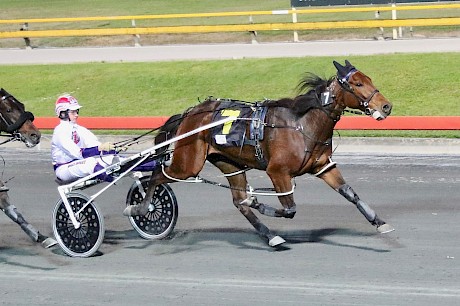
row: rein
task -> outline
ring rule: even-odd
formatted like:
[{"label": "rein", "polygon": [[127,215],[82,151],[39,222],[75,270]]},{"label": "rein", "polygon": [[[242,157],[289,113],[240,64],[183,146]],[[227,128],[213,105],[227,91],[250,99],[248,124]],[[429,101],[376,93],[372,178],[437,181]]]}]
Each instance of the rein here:
[{"label": "rein", "polygon": [[8,143],[12,141],[20,141],[20,134],[18,133],[11,133],[13,134],[3,135],[5,134],[0,134],[0,137],[9,137],[8,139],[2,142],[0,142],[0,146],[1,145]]},{"label": "rein", "polygon": [[119,141],[114,143],[115,147],[127,147],[147,141],[148,140],[139,140],[142,138],[158,130],[159,130],[159,128],[155,128],[138,136]]}]

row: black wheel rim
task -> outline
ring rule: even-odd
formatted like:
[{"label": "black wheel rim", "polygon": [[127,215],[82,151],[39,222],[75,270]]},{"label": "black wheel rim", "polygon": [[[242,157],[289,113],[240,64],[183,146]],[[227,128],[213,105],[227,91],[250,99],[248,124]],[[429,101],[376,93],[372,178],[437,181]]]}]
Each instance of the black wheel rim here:
[{"label": "black wheel rim", "polygon": [[[91,204],[84,208],[79,214],[78,221],[82,224],[78,229],[75,228],[63,203],[61,203],[58,208],[55,216],[56,220],[55,221],[56,230],[63,244],[71,251],[77,253],[84,253],[90,251],[98,241],[101,226],[97,212]],[[68,200],[74,213],[78,211],[87,203],[86,199],[78,197],[69,197]]]},{"label": "black wheel rim", "polygon": [[[164,234],[165,232],[169,232],[171,227],[173,227],[177,219],[176,206],[176,200],[170,189],[163,185],[157,185],[155,191],[153,198],[149,206],[149,210],[145,215],[137,216],[133,216],[132,219],[140,230],[149,235],[155,236]],[[134,189],[130,199],[132,205],[137,205],[141,203],[143,197],[138,188]],[[148,180],[144,180],[142,184],[144,188],[147,188]]]}]

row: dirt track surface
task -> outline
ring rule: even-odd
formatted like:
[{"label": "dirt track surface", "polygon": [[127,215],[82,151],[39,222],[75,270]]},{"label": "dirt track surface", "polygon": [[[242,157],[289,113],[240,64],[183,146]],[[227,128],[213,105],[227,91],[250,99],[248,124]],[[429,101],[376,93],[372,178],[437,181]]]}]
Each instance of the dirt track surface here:
[{"label": "dirt track surface", "polygon": [[[179,202],[179,218],[173,235],[166,241],[146,241],[138,236],[122,212],[127,191],[132,181],[128,177],[95,200],[105,219],[106,235],[98,256],[82,259],[67,257],[59,247],[46,250],[35,244],[13,223],[2,214],[0,218],[0,265],[1,303],[7,305],[246,305],[453,305],[460,303],[460,247],[458,243],[460,214],[458,207],[460,200],[460,160],[453,156],[395,155],[338,154],[335,158],[348,182],[379,215],[396,228],[395,232],[385,235],[378,234],[352,205],[318,179],[310,176],[298,177],[295,195],[298,211],[294,220],[260,217],[263,222],[287,240],[284,248],[277,251],[267,245],[233,206],[228,190],[209,185],[177,183],[172,185]],[[34,152],[24,149],[10,149],[0,151],[6,162],[2,179],[15,178],[8,182],[10,199],[29,221],[46,234],[51,234],[51,213],[58,196],[47,151]],[[248,175],[252,187],[269,187],[269,183],[263,172],[251,171]],[[201,176],[224,182],[214,168],[207,166]],[[278,205],[275,197],[258,199],[272,205]],[[95,193],[98,188],[86,190],[87,194]]]},{"label": "dirt track surface", "polygon": [[390,40],[382,41],[365,40],[359,41],[319,41],[292,43],[246,44],[217,44],[195,45],[176,45],[133,47],[94,48],[70,48],[48,49],[0,49],[0,64],[39,64],[62,63],[91,62],[139,62],[185,60],[213,60],[251,58],[294,57],[313,56],[338,56],[378,54],[436,52],[460,52],[460,38],[435,38],[433,39]]},{"label": "dirt track surface", "polygon": [[[277,219],[261,216],[263,222],[287,240],[284,249],[274,250],[268,246],[233,206],[228,190],[208,185],[177,183],[172,185],[179,202],[179,218],[173,236],[161,241],[146,241],[139,237],[122,213],[127,192],[132,182],[128,178],[99,197],[96,202],[104,216],[106,232],[98,256],[82,259],[67,257],[58,246],[48,251],[35,244],[6,216],[0,214],[0,303],[6,305],[306,305],[460,305],[460,222],[460,177],[460,160],[457,155],[441,154],[428,155],[405,153],[384,153],[379,145],[380,154],[344,152],[335,155],[345,178],[366,203],[375,209],[380,216],[396,228],[395,232],[385,235],[377,234],[355,207],[318,179],[308,176],[298,178],[296,191],[297,215],[293,220]],[[31,223],[44,233],[51,235],[51,214],[58,197],[48,149],[42,151],[1,147],[0,154],[6,161],[1,180],[13,179],[7,183],[11,200]],[[58,50],[0,50],[0,64],[88,61],[158,60],[156,50],[144,48],[82,49],[64,50],[56,56]],[[319,42],[311,49],[299,44],[280,45],[282,53],[265,52],[271,56],[327,55],[326,51],[347,54],[460,51],[459,39],[445,41],[435,40],[413,41],[403,49],[404,42],[367,42],[346,46],[336,42]],[[166,48],[162,54],[203,58],[222,58],[227,49],[231,59],[249,55],[232,54],[227,47],[203,55],[203,51],[210,51],[217,47],[202,46],[202,50],[175,52]],[[248,175],[252,187],[270,187],[264,173],[252,170]],[[222,181],[215,169],[207,166],[201,176]],[[258,198],[265,203],[278,206],[276,198]],[[247,47],[256,49],[263,45],[244,45],[238,52]],[[150,52],[150,58],[141,58],[141,52]],[[84,192],[91,194],[97,190],[89,189]]]}]

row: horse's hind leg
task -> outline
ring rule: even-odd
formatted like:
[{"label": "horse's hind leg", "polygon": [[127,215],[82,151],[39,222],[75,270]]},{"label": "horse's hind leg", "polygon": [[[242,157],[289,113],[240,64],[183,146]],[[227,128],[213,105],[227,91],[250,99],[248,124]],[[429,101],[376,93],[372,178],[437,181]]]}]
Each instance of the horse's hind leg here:
[{"label": "horse's hind leg", "polygon": [[163,169],[157,168],[152,175],[149,182],[145,197],[139,205],[131,205],[126,207],[123,212],[123,216],[131,216],[144,215],[147,213],[157,185],[168,183],[172,183],[176,181],[183,180],[192,177],[196,177],[202,169],[206,160],[206,156],[207,144],[202,140],[197,138],[193,140],[189,140],[190,143],[184,146],[180,145],[176,145],[171,164]]},{"label": "horse's hind leg", "polygon": [[277,235],[272,234],[268,228],[262,223],[252,211],[250,207],[246,205],[242,204],[234,199],[234,204],[237,208],[253,226],[259,234],[267,239],[270,246],[275,247],[281,245],[286,241],[284,239]]},{"label": "horse's hind leg", "polygon": [[365,202],[361,200],[354,190],[346,183],[342,176],[340,172],[337,168],[333,168],[318,177],[322,179],[330,186],[333,188],[343,196],[349,201],[352,202],[371,224],[377,227],[377,231],[381,233],[386,233],[394,231],[394,228],[378,217],[374,210],[368,206]]},{"label": "horse's hind leg", "polygon": [[0,180],[0,207],[7,216],[21,227],[21,228],[33,241],[41,243],[43,247],[48,248],[58,243],[53,239],[43,235],[24,219],[24,218],[14,205],[10,204],[9,199],[7,192],[8,188],[7,189]]},{"label": "horse's hind leg", "polygon": [[[228,181],[230,185],[233,199],[233,203],[235,206],[253,226],[255,228],[259,235],[267,239],[269,246],[275,247],[285,242],[285,240],[279,236],[273,234],[257,217],[250,208],[250,203],[246,203],[251,200],[248,199],[246,191],[247,182],[245,173],[239,174],[227,177]],[[233,173],[242,169],[223,161],[220,161],[212,158],[208,158],[212,163],[224,173]]]}]

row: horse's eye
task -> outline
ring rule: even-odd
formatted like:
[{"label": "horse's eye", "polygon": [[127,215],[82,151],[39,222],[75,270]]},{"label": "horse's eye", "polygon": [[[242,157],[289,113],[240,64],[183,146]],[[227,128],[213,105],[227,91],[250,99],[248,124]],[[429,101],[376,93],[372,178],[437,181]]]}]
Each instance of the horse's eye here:
[{"label": "horse's eye", "polygon": [[7,112],[10,113],[11,111],[11,109],[7,109]]},{"label": "horse's eye", "polygon": [[355,86],[360,87],[364,86],[363,85],[362,83],[358,83],[356,84],[355,85]]}]

